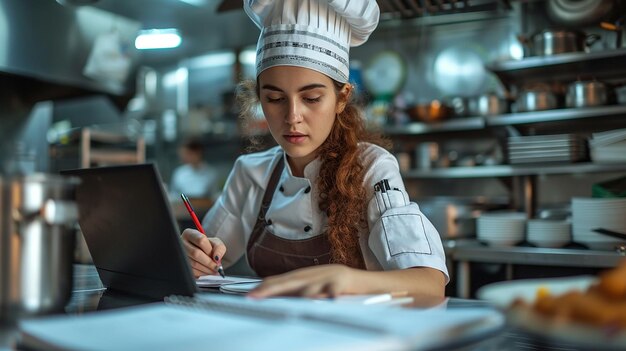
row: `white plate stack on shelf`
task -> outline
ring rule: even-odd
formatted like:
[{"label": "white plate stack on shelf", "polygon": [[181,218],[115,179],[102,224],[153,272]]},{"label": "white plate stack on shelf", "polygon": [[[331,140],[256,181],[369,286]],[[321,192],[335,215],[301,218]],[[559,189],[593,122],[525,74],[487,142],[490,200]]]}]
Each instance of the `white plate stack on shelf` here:
[{"label": "white plate stack on shelf", "polygon": [[591,161],[599,163],[626,162],[626,129],[619,129],[597,133],[593,133],[589,142]]},{"label": "white plate stack on shelf", "polygon": [[624,242],[622,240],[594,232],[593,229],[602,228],[622,233],[626,233],[626,198],[572,198],[572,232],[573,241],[579,243],[587,245],[590,249],[607,250],[613,250],[615,246]]},{"label": "white plate stack on shelf", "polygon": [[526,214],[519,212],[492,212],[488,213],[484,213],[477,219],[477,237],[479,241],[484,242],[491,246],[513,246],[524,240],[526,225]]},{"label": "white plate stack on shelf", "polygon": [[509,163],[514,164],[538,163],[553,162],[575,162],[582,161],[587,159],[586,141],[583,137],[575,134],[560,134],[558,135],[524,136],[516,136],[508,138],[508,149]]},{"label": "white plate stack on shelf", "polygon": [[539,247],[548,248],[555,248],[562,247],[571,241],[571,226],[570,222],[562,220],[533,219],[528,221],[527,226],[527,241]]}]

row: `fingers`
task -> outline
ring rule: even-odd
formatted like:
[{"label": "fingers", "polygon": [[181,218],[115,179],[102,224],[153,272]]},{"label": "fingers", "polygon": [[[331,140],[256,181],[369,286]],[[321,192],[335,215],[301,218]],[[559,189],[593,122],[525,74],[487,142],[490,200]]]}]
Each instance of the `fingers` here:
[{"label": "fingers", "polygon": [[209,257],[209,256],[197,247],[190,243],[183,240],[183,245],[185,249],[187,256],[189,262],[192,268],[201,272],[207,272],[204,274],[213,274],[215,270],[210,267],[215,264]]},{"label": "fingers", "polygon": [[211,254],[213,248],[210,240],[208,240],[207,236],[200,232],[194,229],[185,229],[182,234],[183,240],[187,241],[200,249],[207,254],[207,256]]},{"label": "fingers", "polygon": [[226,253],[226,247],[224,243],[220,239],[216,237],[211,237],[213,238],[206,238],[210,241],[212,248],[212,252],[211,250],[210,256],[217,264],[221,264],[222,259]]},{"label": "fingers", "polygon": [[217,265],[216,261],[220,261],[226,252],[226,247],[222,241],[218,238],[209,238],[195,229],[185,229],[182,234],[182,242],[189,260],[195,276],[213,274],[217,274]]},{"label": "fingers", "polygon": [[271,277],[264,279],[263,283],[249,293],[248,296],[254,298],[264,298],[272,296],[299,296],[312,298],[327,297],[335,297],[350,292],[348,283],[352,270],[344,266],[336,265],[323,265],[325,266],[310,267],[301,269],[280,275]]},{"label": "fingers", "polygon": [[320,281],[314,277],[309,276],[306,271],[294,271],[276,276],[265,278],[261,284],[249,293],[249,296],[255,298],[264,298],[274,296],[291,296],[314,297],[321,295],[325,295],[323,288],[324,282]]},{"label": "fingers", "polygon": [[295,279],[285,281],[278,276],[276,277],[266,278],[260,285],[248,293],[248,296],[254,298],[264,298],[274,296],[291,296],[300,295],[299,293],[307,283],[305,283]]},{"label": "fingers", "polygon": [[192,268],[193,274],[196,279],[200,277],[200,276],[209,275],[215,274],[215,272],[210,271],[208,268],[194,261],[190,261],[190,264]]}]

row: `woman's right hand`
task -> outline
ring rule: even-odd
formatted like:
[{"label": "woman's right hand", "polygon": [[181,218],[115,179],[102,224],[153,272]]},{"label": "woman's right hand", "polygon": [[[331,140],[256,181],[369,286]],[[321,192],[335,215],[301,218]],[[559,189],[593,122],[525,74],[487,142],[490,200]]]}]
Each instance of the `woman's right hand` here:
[{"label": "woman's right hand", "polygon": [[194,229],[185,229],[182,234],[182,241],[190,264],[192,268],[194,277],[197,278],[203,275],[213,275],[217,274],[217,268],[226,252],[226,247],[220,239],[215,237],[209,237]]}]

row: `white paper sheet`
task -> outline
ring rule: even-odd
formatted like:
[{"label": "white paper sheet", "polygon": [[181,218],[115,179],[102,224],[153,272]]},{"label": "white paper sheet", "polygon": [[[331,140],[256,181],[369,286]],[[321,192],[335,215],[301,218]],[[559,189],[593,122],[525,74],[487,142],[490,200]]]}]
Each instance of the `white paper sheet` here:
[{"label": "white paper sheet", "polygon": [[196,281],[197,287],[208,288],[216,288],[220,287],[225,284],[240,283],[247,283],[260,282],[262,279],[244,277],[232,276],[227,276],[224,278],[218,275],[208,275],[199,277]]}]

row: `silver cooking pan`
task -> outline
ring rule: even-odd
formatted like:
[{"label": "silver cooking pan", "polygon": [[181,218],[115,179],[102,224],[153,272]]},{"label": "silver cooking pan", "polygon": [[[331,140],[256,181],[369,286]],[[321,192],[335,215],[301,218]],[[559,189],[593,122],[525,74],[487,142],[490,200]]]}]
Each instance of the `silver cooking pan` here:
[{"label": "silver cooking pan", "polygon": [[584,107],[605,105],[608,103],[609,89],[605,83],[597,81],[577,81],[568,85],[566,99],[566,107]]}]

